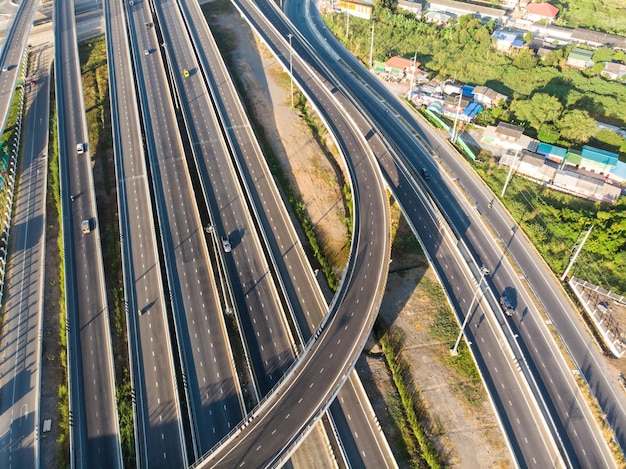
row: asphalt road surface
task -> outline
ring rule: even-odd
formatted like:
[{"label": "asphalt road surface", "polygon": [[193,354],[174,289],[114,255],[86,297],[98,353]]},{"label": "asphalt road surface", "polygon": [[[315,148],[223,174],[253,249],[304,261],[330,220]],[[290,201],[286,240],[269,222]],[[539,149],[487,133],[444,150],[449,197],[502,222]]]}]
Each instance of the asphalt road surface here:
[{"label": "asphalt road surface", "polygon": [[[73,1],[55,2],[55,83],[59,148],[59,160],[65,258],[65,285],[68,328],[68,346],[71,456],[77,467],[104,468],[121,467],[122,461],[116,400],[111,336],[98,222],[87,132],[76,38]],[[83,151],[79,153],[77,145],[83,143]],[[84,225],[86,221],[89,227],[88,233]]]},{"label": "asphalt road surface", "polygon": [[41,343],[45,265],[46,189],[49,110],[49,68],[52,56],[52,48],[44,48],[33,53],[34,61],[40,65],[27,79],[36,83],[25,88],[25,111],[22,130],[22,148],[19,161],[20,166],[10,234],[11,248],[5,279],[6,288],[3,303],[0,368],[1,385],[0,392],[0,466],[8,469],[38,466],[39,460],[40,414],[39,405],[41,370]]}]

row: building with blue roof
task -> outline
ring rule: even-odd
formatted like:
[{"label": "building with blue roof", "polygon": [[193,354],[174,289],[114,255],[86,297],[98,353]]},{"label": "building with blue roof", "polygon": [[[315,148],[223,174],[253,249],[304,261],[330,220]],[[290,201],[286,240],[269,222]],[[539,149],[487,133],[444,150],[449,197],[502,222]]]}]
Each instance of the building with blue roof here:
[{"label": "building with blue roof", "polygon": [[541,142],[537,148],[536,152],[543,156],[547,159],[555,162],[560,164],[564,161],[567,155],[567,149],[554,145]]},{"label": "building with blue roof", "polygon": [[590,145],[585,145],[582,150],[578,151],[573,150],[569,150],[565,162],[570,165],[579,167],[581,169],[601,174],[607,174],[617,165],[618,159],[618,154],[589,146]]},{"label": "building with blue roof", "polygon": [[618,161],[615,167],[611,169],[610,173],[609,178],[619,183],[622,183],[626,181],[626,163]]},{"label": "building with blue roof", "polygon": [[514,31],[507,31],[500,29],[495,31],[492,35],[492,37],[495,41],[494,45],[495,45],[496,50],[503,52],[508,52],[514,49],[520,49],[524,44],[523,38],[519,37],[521,33]]}]

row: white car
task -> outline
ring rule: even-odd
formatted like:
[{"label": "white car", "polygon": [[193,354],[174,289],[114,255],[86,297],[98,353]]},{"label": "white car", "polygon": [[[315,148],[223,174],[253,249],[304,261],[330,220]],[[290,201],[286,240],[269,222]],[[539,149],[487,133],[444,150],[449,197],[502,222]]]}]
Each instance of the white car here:
[{"label": "white car", "polygon": [[83,154],[84,152],[84,144],[82,143],[78,143],[76,147],[77,154]]},{"label": "white car", "polygon": [[221,239],[224,250],[227,253],[231,251],[232,247],[228,236],[222,236]]},{"label": "white car", "polygon": [[144,51],[144,55],[146,55],[146,56],[150,54],[150,50],[149,49],[145,49]]}]

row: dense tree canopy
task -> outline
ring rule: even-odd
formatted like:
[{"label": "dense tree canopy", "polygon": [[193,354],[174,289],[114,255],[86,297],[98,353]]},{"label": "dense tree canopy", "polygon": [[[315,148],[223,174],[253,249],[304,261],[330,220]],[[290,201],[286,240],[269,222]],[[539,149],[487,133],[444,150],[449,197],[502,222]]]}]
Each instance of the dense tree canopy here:
[{"label": "dense tree canopy", "polygon": [[535,93],[530,100],[526,100],[516,101],[513,108],[516,117],[519,121],[526,122],[531,126],[538,130],[544,123],[554,123],[560,118],[563,106],[559,100],[555,97],[545,93]]},{"label": "dense tree canopy", "polygon": [[589,116],[588,112],[576,109],[565,113],[556,125],[560,132],[561,137],[571,141],[582,142],[588,142],[591,136],[595,134],[598,129],[595,120]]}]

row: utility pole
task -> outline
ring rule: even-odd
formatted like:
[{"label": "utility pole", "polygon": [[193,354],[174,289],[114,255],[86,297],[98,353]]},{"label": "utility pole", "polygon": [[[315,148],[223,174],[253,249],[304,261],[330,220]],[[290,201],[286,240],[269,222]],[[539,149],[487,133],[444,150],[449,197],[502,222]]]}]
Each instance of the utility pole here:
[{"label": "utility pole", "polygon": [[516,163],[518,154],[519,153],[519,149],[517,149],[512,162],[511,162],[509,171],[504,185],[501,193],[501,197],[503,197],[510,181],[515,163]]},{"label": "utility pole", "polygon": [[373,56],[374,36],[374,28],[375,24],[372,18],[372,23],[371,38],[370,51],[369,60],[370,70],[373,66]]},{"label": "utility pole", "polygon": [[290,76],[290,88],[291,106],[292,110],[294,107],[294,103],[293,82],[293,77],[292,56],[292,39],[293,35],[290,33],[288,33],[290,54],[289,56]]},{"label": "utility pole", "polygon": [[561,281],[564,281],[569,271],[573,265],[582,249],[590,234],[592,230],[593,226],[592,224],[591,226],[578,246],[575,253],[572,257],[567,267],[561,277]]},{"label": "utility pole", "polygon": [[465,328],[468,322],[472,312],[472,308],[475,301],[478,295],[479,291],[482,292],[481,287],[482,283],[486,276],[489,272],[489,270],[483,266],[480,269],[481,278],[478,285],[477,289],[475,292],[463,322],[461,328],[459,335],[454,346],[450,351],[451,355],[456,356],[458,353],[458,347],[460,343]]},{"label": "utility pole", "polygon": [[409,93],[412,91],[414,85],[416,69],[416,58],[417,52],[415,52],[413,60],[412,75],[410,84]]},{"label": "utility pole", "polygon": [[451,139],[453,144],[456,140],[456,136],[457,138],[456,132],[459,115],[459,111],[462,104],[462,98],[463,94],[461,89],[461,91],[459,95],[459,101],[456,114],[455,117],[452,134]]},{"label": "utility pole", "polygon": [[349,13],[347,8],[345,9],[346,15],[346,40],[349,36]]}]

